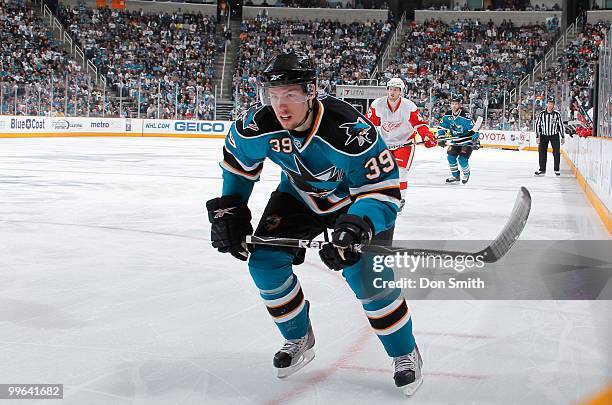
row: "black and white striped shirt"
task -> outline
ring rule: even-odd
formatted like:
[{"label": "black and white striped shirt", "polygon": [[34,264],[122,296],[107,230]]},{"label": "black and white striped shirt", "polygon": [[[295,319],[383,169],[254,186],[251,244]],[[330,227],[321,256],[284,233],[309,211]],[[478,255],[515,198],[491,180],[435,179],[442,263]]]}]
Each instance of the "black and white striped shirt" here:
[{"label": "black and white striped shirt", "polygon": [[554,110],[550,113],[549,114],[546,109],[539,114],[536,123],[536,136],[547,135],[545,136],[558,135],[564,138],[564,128],[562,120],[561,115],[558,110]]}]

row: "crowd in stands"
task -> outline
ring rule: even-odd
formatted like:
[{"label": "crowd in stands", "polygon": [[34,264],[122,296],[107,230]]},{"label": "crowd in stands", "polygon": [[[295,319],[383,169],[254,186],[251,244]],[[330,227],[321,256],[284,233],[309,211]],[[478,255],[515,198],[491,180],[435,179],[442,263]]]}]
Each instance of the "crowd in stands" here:
[{"label": "crowd in stands", "polygon": [[520,112],[522,122],[530,122],[532,110],[538,111],[544,108],[547,98],[552,97],[559,101],[574,100],[557,108],[566,110],[563,117],[572,120],[576,119],[576,111],[588,111],[592,106],[592,95],[595,65],[599,56],[599,49],[606,36],[610,23],[585,24],[575,38],[567,43],[565,49],[558,55],[557,60],[546,69],[534,85],[535,91],[531,88],[526,95],[520,98],[518,109],[512,109],[516,121]]},{"label": "crowd in stands", "polygon": [[405,31],[404,38],[389,66],[378,77],[379,83],[384,83],[393,76],[401,77],[406,83],[408,96],[422,103],[433,99],[432,118],[436,120],[443,114],[451,94],[461,94],[471,110],[498,109],[503,108],[504,92],[512,90],[523,76],[532,70],[537,61],[542,58],[558,33],[558,20],[555,25],[547,26],[543,24],[517,27],[507,20],[496,26],[492,21],[484,24],[478,20],[458,20],[449,24],[436,20],[430,20],[420,24],[412,23]]},{"label": "crowd in stands", "polygon": [[246,107],[256,97],[256,80],[259,74],[265,67],[265,63],[274,52],[291,49],[299,49],[304,51],[317,63],[320,91],[335,94],[335,86],[339,84],[356,84],[362,79],[369,78],[384,45],[394,27],[391,22],[372,22],[344,24],[339,22],[325,21],[289,21],[270,18],[266,16],[260,16],[255,19],[244,21],[241,26],[240,45],[233,82],[234,88],[233,92],[240,109]]},{"label": "crowd in stands", "polygon": [[[92,115],[99,114],[104,106],[102,92],[85,73],[82,66],[61,48],[44,22],[38,18],[32,9],[25,7],[23,2],[8,0],[1,0],[0,8],[0,113],[20,115],[45,115],[84,114],[88,108]],[[89,88],[91,97],[87,97]]]},{"label": "crowd in stands", "polygon": [[247,6],[274,7],[285,7],[308,8],[336,8],[359,9],[388,9],[388,5],[386,1],[366,0],[351,0],[347,1],[337,0],[269,0],[257,1],[247,0],[244,5]]},{"label": "crowd in stands", "polygon": [[[61,9],[61,17],[69,31],[109,80],[109,89],[102,89],[53,37],[47,25],[19,0],[0,0],[0,114],[137,116],[140,104],[140,117],[148,118],[214,119],[215,100],[212,84],[214,56],[220,45],[215,39],[215,23],[208,17],[191,14],[150,14],[113,10],[88,10],[83,7]],[[508,95],[543,57],[558,35],[559,20],[551,19],[547,23],[517,27],[507,20],[498,25],[477,20],[458,20],[448,24],[438,20],[429,20],[421,24],[411,23],[406,27],[399,47],[384,70],[375,78],[381,86],[391,77],[401,77],[406,84],[407,97],[415,101],[431,124],[435,125],[447,109],[451,94],[462,94],[466,108],[474,114],[486,116],[486,127],[502,129],[529,128],[535,115],[545,106],[547,97],[577,97],[586,111],[590,108],[595,63],[598,58],[598,50],[606,35],[610,23],[585,24],[535,83],[525,87],[515,102]],[[287,49],[300,49],[308,53],[319,69],[319,92],[334,94],[338,84],[356,84],[369,79],[378,58],[394,28],[390,21],[345,24],[329,21],[285,21],[262,15],[241,25],[240,43],[233,83],[238,113],[256,99],[256,79],[272,54]]]},{"label": "crowd in stands", "polygon": [[462,5],[458,1],[454,6],[450,6],[451,2],[441,4],[437,3],[433,3],[428,6],[423,7],[428,10],[451,11],[561,11],[562,9],[557,2],[550,7],[543,3],[539,5],[530,3],[529,0],[495,0],[493,1],[485,1],[482,7],[470,9],[466,0]]},{"label": "crowd in stands", "polygon": [[123,97],[129,97],[125,104],[124,115],[133,114],[138,105],[137,95],[140,94],[141,114],[152,115],[159,118],[190,117],[196,116],[211,117],[214,113],[211,107],[214,103],[212,80],[214,73],[214,58],[217,47],[214,18],[196,14],[176,12],[170,14],[166,13],[148,14],[142,11],[126,11],[110,9],[87,9],[83,7],[66,8],[60,5],[58,17],[72,37],[83,46],[86,56],[92,60],[102,74],[108,79],[112,89]]}]

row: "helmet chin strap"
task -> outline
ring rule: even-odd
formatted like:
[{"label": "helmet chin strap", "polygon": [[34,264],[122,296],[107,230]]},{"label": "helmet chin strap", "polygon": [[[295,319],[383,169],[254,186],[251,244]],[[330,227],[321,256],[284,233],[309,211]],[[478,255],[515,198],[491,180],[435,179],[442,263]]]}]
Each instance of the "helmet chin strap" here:
[{"label": "helmet chin strap", "polygon": [[[307,113],[302,121],[297,125],[296,124],[296,128],[298,128],[304,124],[308,119],[310,115],[313,110],[314,103],[314,99],[308,99],[308,108]],[[313,100],[312,104],[311,105],[310,101]]]}]

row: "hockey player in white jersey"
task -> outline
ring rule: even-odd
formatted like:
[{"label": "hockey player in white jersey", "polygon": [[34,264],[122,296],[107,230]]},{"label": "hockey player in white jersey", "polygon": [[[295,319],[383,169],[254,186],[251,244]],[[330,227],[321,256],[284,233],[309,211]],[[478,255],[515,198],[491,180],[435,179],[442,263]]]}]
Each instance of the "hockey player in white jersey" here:
[{"label": "hockey player in white jersey", "polygon": [[436,139],[427,126],[414,102],[409,100],[403,96],[405,85],[401,78],[392,78],[387,83],[387,96],[378,98],[373,101],[368,112],[368,117],[372,123],[378,127],[385,142],[394,156],[400,170],[400,189],[402,196],[400,211],[403,207],[405,191],[407,187],[407,174],[413,161],[415,149],[415,139],[417,132],[427,148],[435,147],[437,143]]}]

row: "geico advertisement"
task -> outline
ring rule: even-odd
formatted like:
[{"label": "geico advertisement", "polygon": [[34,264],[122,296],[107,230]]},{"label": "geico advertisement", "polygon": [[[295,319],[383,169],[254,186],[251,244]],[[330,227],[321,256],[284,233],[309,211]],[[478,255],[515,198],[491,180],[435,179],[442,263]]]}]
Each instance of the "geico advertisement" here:
[{"label": "geico advertisement", "polygon": [[156,120],[144,119],[142,128],[143,134],[163,134],[186,135],[191,135],[195,136],[202,135],[225,136],[229,130],[232,122],[230,121],[206,121],[184,120]]}]

